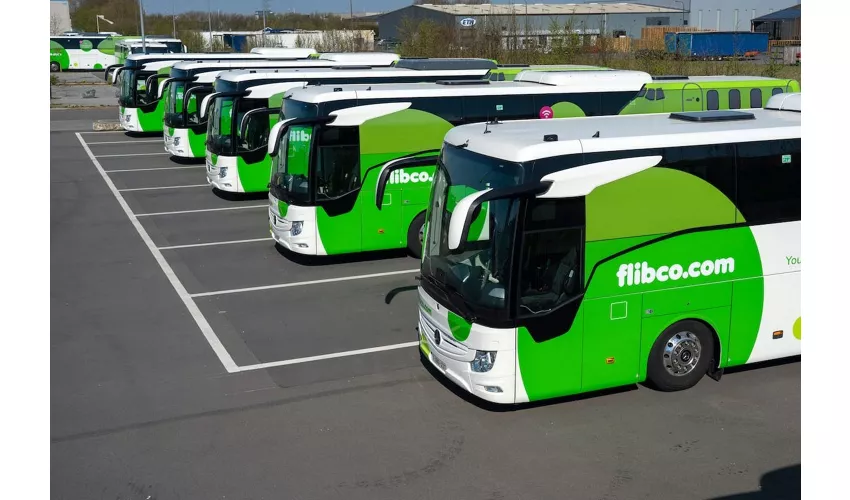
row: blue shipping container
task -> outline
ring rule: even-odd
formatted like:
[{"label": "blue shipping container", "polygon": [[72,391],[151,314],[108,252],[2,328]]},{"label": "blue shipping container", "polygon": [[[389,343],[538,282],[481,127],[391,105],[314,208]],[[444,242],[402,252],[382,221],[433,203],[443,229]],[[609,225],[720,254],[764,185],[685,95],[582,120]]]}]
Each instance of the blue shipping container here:
[{"label": "blue shipping container", "polygon": [[678,33],[670,32],[666,32],[664,36],[665,45],[667,53],[671,53],[671,54],[676,52],[677,43],[678,39],[677,37]]},{"label": "blue shipping container", "polygon": [[743,56],[749,52],[767,53],[768,49],[768,33],[742,32],[696,32],[692,33],[677,33],[675,48],[681,55],[693,57],[722,57]]}]

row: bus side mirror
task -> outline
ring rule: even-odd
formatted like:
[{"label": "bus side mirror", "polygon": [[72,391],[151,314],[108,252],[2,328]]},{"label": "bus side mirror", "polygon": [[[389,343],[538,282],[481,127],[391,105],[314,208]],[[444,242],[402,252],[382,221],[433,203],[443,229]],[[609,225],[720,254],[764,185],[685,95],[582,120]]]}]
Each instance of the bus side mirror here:
[{"label": "bus side mirror", "polygon": [[267,153],[272,157],[276,156],[278,152],[280,141],[283,130],[287,125],[290,120],[285,120],[277,123],[273,126],[270,132]]},{"label": "bus side mirror", "polygon": [[404,157],[389,161],[383,165],[379,174],[376,187],[376,196],[375,201],[377,209],[381,211],[387,183],[392,172],[405,168],[419,167],[433,165],[436,163],[436,156],[432,155],[439,150],[428,151],[432,156],[418,157]]},{"label": "bus side mirror", "polygon": [[470,227],[474,219],[480,212],[481,204],[501,199],[515,198],[519,199],[538,196],[547,192],[552,186],[551,182],[546,181],[503,188],[483,190],[469,195],[461,199],[453,210],[449,224],[448,241],[449,250],[453,252],[461,252],[469,236]]},{"label": "bus side mirror", "polygon": [[211,93],[203,98],[199,111],[199,117],[202,118],[206,117],[208,108],[213,98],[215,98],[219,93]]},{"label": "bus side mirror", "polygon": [[171,78],[166,78],[159,86],[157,92],[157,99],[161,99],[163,95],[165,88],[174,80]]}]

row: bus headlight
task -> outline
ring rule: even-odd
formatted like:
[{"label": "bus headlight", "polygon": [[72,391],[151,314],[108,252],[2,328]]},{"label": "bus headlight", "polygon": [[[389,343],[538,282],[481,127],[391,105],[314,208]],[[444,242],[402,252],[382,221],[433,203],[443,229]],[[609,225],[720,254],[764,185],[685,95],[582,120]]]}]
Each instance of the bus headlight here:
[{"label": "bus headlight", "polygon": [[496,358],[496,351],[476,351],[475,357],[470,363],[472,371],[481,373],[490,371],[492,368]]},{"label": "bus headlight", "polygon": [[226,167],[221,167],[219,168],[219,172],[218,174],[219,178],[225,178],[227,174],[228,168],[228,167],[224,166]]},{"label": "bus headlight", "polygon": [[180,142],[180,137],[174,137],[173,140],[173,145],[175,146],[179,146]]},{"label": "bus headlight", "polygon": [[291,236],[295,236],[300,235],[303,229],[303,221],[293,221],[291,225]]}]

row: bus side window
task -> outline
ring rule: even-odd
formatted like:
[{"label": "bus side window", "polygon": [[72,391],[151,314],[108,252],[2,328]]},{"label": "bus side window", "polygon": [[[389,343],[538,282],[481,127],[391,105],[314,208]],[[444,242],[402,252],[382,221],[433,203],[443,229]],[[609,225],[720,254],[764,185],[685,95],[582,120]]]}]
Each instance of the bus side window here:
[{"label": "bus side window", "polygon": [[772,96],[783,93],[783,89],[781,88],[773,88],[772,91]]},{"label": "bus side window", "polygon": [[741,109],[741,97],[739,89],[731,89],[728,96],[729,102],[729,109]]},{"label": "bus side window", "polygon": [[737,158],[737,207],[749,224],[772,223],[787,221],[799,221],[801,217],[801,139],[795,139],[741,143],[736,146]]},{"label": "bus side window", "polygon": [[498,81],[505,81],[505,74],[503,73],[499,73],[498,76]]},{"label": "bus side window", "polygon": [[533,199],[529,201],[525,213],[525,220],[522,240],[519,282],[520,297],[519,310],[521,317],[553,309],[580,293],[583,285],[583,255],[585,207],[584,197],[569,199],[543,200]]},{"label": "bus side window", "polygon": [[660,89],[656,89],[655,99],[658,100],[662,100],[666,97],[665,96],[663,89],[659,88]]},{"label": "bus side window", "polygon": [[491,73],[489,76],[489,80],[492,81],[497,81],[498,79],[499,73]]},{"label": "bus side window", "polygon": [[503,120],[526,119],[537,117],[534,107],[533,97],[529,95],[505,95],[501,96],[467,96],[463,98],[463,123],[474,123],[487,121],[494,118],[498,118]]},{"label": "bus side window", "polygon": [[719,110],[719,93],[715,90],[709,90],[706,94],[706,110]]},{"label": "bus side window", "polygon": [[648,89],[645,95],[646,100],[654,101],[656,96],[656,90],[654,89]]},{"label": "bus side window", "polygon": [[[411,104],[410,109],[415,109],[427,112],[437,116],[455,125],[463,122],[464,116],[462,110],[463,100],[459,97],[444,97],[432,98],[414,98],[410,100]],[[379,102],[375,101],[376,105]]]},{"label": "bus side window", "polygon": [[755,88],[750,90],[750,108],[762,108],[762,92],[760,88]]}]

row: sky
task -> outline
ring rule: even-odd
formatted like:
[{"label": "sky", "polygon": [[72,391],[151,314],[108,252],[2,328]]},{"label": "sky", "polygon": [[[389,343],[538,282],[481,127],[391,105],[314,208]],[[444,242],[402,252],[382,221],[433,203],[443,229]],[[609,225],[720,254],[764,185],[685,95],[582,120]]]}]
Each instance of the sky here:
[{"label": "sky", "polygon": [[[177,12],[195,10],[206,11],[209,5],[213,11],[240,13],[251,13],[256,10],[262,10],[263,0],[142,0],[148,13],[170,13],[174,5]],[[686,4],[692,4],[691,11],[695,21],[697,10],[712,11],[719,9],[729,13],[734,9],[747,10],[756,9],[758,15],[767,14],[770,8],[777,10],[797,4],[801,0],[684,0]],[[267,0],[270,11],[279,12],[293,11],[302,13],[325,12],[347,13],[349,9],[349,0]],[[354,12],[384,12],[397,9],[411,4],[413,0],[351,0]],[[673,6],[679,8],[681,0],[630,0],[636,3]],[[529,3],[581,3],[588,0],[528,0]],[[493,0],[493,4],[522,4],[524,0]]]}]

